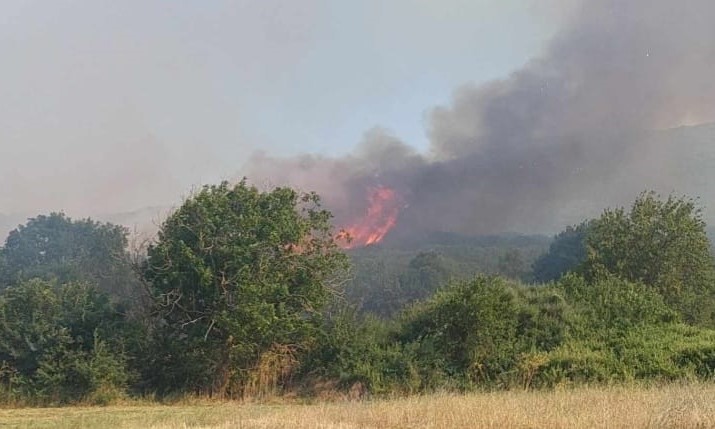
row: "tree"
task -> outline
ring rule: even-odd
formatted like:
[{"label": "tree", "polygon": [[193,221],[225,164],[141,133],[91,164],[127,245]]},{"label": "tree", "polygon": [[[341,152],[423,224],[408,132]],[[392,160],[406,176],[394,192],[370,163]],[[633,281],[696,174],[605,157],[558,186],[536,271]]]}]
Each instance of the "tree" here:
[{"label": "tree", "polygon": [[587,259],[584,265],[584,272],[592,278],[604,271],[632,282],[642,283],[657,290],[668,304],[679,311],[687,322],[694,323],[713,323],[713,294],[715,287],[715,269],[701,211],[691,199],[670,196],[663,201],[655,193],[649,192],[640,195],[633,204],[629,213],[622,208],[606,211],[591,224],[587,237]]},{"label": "tree", "polygon": [[406,271],[400,278],[399,283],[402,291],[401,296],[400,308],[414,301],[426,298],[430,296],[440,287],[446,284],[450,277],[450,270],[444,257],[439,253],[432,251],[418,253],[410,262]]},{"label": "tree", "polygon": [[31,278],[54,279],[59,284],[71,282],[86,282],[97,285],[102,291],[116,298],[128,298],[136,294],[138,284],[131,267],[127,252],[127,232],[125,228],[107,223],[101,223],[86,219],[75,221],[61,213],[53,213],[49,215],[41,215],[31,219],[25,224],[10,232],[4,247],[0,251],[0,285],[18,284]]},{"label": "tree", "polygon": [[472,382],[491,382],[496,375],[507,371],[516,352],[518,321],[518,307],[516,294],[503,279],[480,276],[469,282],[459,282],[437,292],[432,298],[409,309],[403,316],[404,320],[400,337],[402,342],[418,344],[418,355],[422,361],[429,362],[451,376],[463,377]]},{"label": "tree", "polygon": [[527,267],[519,250],[514,248],[506,250],[499,258],[498,269],[499,274],[511,279],[518,280],[524,279],[527,275]]},{"label": "tree", "polygon": [[122,317],[115,310],[106,295],[98,291],[94,286],[78,283],[58,285],[51,282],[35,279],[7,288],[0,297],[0,383],[3,393],[17,400],[30,400],[45,403],[71,402],[86,399],[91,395],[111,393],[106,390],[121,394],[128,380],[122,348]]},{"label": "tree", "polygon": [[556,280],[568,272],[576,269],[583,263],[586,258],[586,236],[590,225],[587,221],[575,226],[570,226],[555,236],[553,242],[550,244],[548,252],[544,253],[532,265],[534,281],[544,283]]},{"label": "tree", "polygon": [[154,333],[155,347],[148,365],[155,389],[191,389],[211,394],[239,394],[257,370],[263,356],[281,349],[284,353],[295,354],[310,343],[322,307],[327,303],[347,266],[347,259],[336,244],[330,223],[331,214],[320,207],[320,199],[315,193],[301,194],[289,188],[277,188],[269,192],[261,192],[243,181],[232,187],[225,182],[217,186],[208,186],[189,199],[165,221],[160,230],[157,243],[149,247],[144,276],[156,300],[157,329]]}]

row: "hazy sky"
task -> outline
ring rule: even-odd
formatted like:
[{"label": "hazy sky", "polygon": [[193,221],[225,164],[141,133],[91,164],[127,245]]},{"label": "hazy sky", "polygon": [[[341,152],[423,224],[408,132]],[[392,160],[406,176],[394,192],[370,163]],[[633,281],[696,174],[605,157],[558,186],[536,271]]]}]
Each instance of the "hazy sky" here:
[{"label": "hazy sky", "polygon": [[184,1],[126,0],[49,1],[5,0],[0,19],[0,213],[32,214],[61,209],[74,216],[95,215],[175,202],[194,185],[234,177],[253,152],[260,149],[272,154],[292,155],[305,152],[338,155],[349,152],[370,128],[381,126],[420,150],[426,149],[425,116],[435,105],[446,104],[457,87],[503,77],[540,53],[568,12],[564,1],[552,0],[341,0]]}]

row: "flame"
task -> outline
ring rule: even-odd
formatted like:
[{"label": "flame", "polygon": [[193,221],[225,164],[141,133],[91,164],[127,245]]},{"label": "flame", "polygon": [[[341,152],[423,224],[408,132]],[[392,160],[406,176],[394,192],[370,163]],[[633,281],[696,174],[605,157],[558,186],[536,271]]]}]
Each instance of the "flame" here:
[{"label": "flame", "polygon": [[373,244],[379,243],[395,225],[401,208],[401,204],[400,199],[396,191],[388,187],[382,186],[378,186],[368,189],[368,206],[366,214],[359,220],[350,226],[343,228],[342,238],[349,237],[349,240],[345,240],[343,244],[344,248],[364,247]]}]

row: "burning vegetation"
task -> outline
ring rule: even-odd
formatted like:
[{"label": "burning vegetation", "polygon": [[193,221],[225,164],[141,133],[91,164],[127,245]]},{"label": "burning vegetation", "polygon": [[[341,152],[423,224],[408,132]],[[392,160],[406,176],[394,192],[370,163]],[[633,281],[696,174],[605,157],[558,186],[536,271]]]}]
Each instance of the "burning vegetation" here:
[{"label": "burning vegetation", "polygon": [[396,225],[398,216],[403,205],[399,196],[394,189],[384,186],[376,186],[368,189],[367,195],[368,206],[365,215],[351,224],[343,228],[341,232],[340,238],[344,248],[353,248],[362,247],[378,243],[383,240],[392,228]]}]

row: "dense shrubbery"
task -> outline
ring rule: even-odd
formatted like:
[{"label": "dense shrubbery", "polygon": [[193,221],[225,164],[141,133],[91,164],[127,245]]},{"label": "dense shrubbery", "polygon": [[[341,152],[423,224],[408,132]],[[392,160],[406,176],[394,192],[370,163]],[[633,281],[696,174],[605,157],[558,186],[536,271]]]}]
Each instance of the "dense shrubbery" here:
[{"label": "dense shrubbery", "polygon": [[71,283],[61,285],[39,280],[31,280],[8,288],[0,298],[0,395],[5,401],[18,402],[59,403],[75,400],[104,401],[122,394],[128,385],[129,378],[123,346],[122,317],[114,311],[107,297],[91,285]]},{"label": "dense shrubbery", "polygon": [[[454,258],[429,250],[407,257],[403,270],[382,278],[388,268],[361,271],[362,281],[383,281],[391,286],[370,296],[340,294],[346,259],[335,244],[327,213],[314,194],[301,195],[285,187],[264,193],[242,182],[232,187],[224,184],[203,189],[168,218],[143,261],[140,278],[129,268],[125,230],[88,221],[75,222],[61,215],[39,217],[13,233],[0,253],[0,402],[41,404],[83,401],[101,403],[126,394],[259,396],[289,389],[315,395],[343,391],[352,395],[410,393],[444,389],[540,388],[579,383],[611,383],[715,378],[715,331],[709,329],[715,309],[713,263],[700,214],[690,200],[641,195],[630,211],[608,209],[601,217],[559,234],[547,254],[536,262],[531,276],[514,248],[491,253],[493,266],[512,279],[486,274],[467,277]],[[125,286],[146,293],[142,300],[128,299]],[[544,284],[521,284],[516,278],[550,280]],[[365,303],[380,317],[365,312]]]},{"label": "dense shrubbery", "polygon": [[[436,294],[433,298],[410,309],[403,315],[398,334],[399,341],[412,349],[422,371],[427,371],[423,378],[431,380],[438,379],[448,379],[456,385],[464,387],[482,385],[508,386],[521,354],[536,348],[538,342],[547,350],[551,341],[557,341],[561,335],[559,323],[552,324],[553,319],[560,319],[562,309],[552,309],[552,314],[547,316],[529,305],[519,293],[518,287],[498,278],[479,277],[473,281],[458,283]],[[549,339],[545,338],[544,331],[548,332]],[[440,387],[427,385],[423,387]]]},{"label": "dense shrubbery", "polygon": [[[325,339],[343,355],[325,360],[330,363],[328,375],[352,381],[359,381],[375,391],[419,391],[443,389],[538,387],[583,383],[606,383],[690,378],[711,379],[715,374],[715,331],[683,324],[677,311],[667,306],[659,294],[646,286],[607,275],[591,282],[577,275],[567,275],[559,283],[537,287],[520,285],[498,278],[481,277],[469,282],[460,282],[438,292],[435,296],[404,311],[396,321],[388,323],[371,320],[354,329],[356,320],[343,321],[342,335],[328,334]],[[333,341],[343,338],[339,345]]]}]

